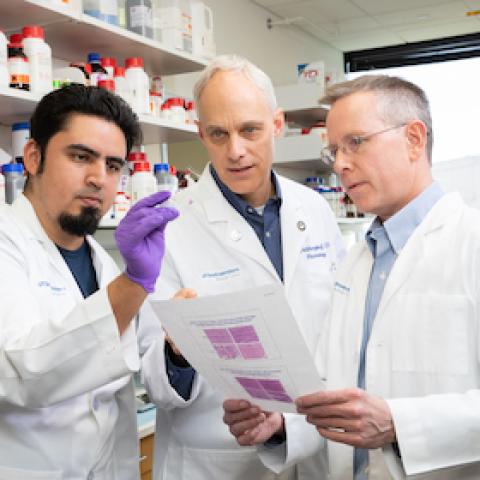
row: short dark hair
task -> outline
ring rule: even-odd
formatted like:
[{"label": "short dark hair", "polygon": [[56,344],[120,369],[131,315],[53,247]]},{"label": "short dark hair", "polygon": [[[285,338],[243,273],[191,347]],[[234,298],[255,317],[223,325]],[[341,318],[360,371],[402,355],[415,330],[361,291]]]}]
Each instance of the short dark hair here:
[{"label": "short dark hair", "polygon": [[39,146],[41,157],[39,172],[43,171],[43,163],[48,142],[55,134],[64,129],[71,116],[75,114],[81,114],[99,117],[115,124],[121,129],[125,137],[128,155],[134,145],[142,143],[142,134],[138,118],[131,108],[122,98],[103,88],[86,86],[79,84],[72,84],[53,91],[44,96],[37,106],[30,120],[30,129],[31,137]]}]

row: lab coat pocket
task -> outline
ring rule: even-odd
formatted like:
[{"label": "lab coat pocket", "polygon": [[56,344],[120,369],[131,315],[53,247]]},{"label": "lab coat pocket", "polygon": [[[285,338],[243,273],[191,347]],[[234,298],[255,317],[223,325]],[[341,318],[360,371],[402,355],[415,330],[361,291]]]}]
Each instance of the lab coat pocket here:
[{"label": "lab coat pocket", "polygon": [[201,449],[183,448],[183,458],[184,462],[183,469],[184,474],[182,478],[186,480],[203,479],[251,479],[266,480],[272,478],[266,473],[267,471],[259,459],[255,449],[247,448],[243,449]]},{"label": "lab coat pocket", "polygon": [[0,480],[62,480],[63,476],[61,471],[47,471],[27,470],[0,466]]},{"label": "lab coat pocket", "polygon": [[406,372],[447,375],[464,375],[468,373],[469,363],[469,344],[474,332],[469,332],[469,318],[472,318],[472,308],[469,304],[468,298],[464,295],[453,295],[430,294],[422,294],[398,295],[396,303],[384,314],[392,316],[392,355],[393,369],[398,372]]}]

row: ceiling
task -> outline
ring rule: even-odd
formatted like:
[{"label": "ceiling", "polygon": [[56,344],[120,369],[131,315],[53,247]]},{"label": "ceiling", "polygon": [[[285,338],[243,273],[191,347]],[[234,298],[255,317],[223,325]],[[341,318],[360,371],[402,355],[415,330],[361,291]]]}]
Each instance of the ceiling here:
[{"label": "ceiling", "polygon": [[250,0],[255,4],[262,7],[272,13],[272,22],[281,21],[272,28],[292,28],[288,25],[293,25],[309,33],[326,44],[345,52],[407,43],[480,32],[480,0],[312,0]]}]

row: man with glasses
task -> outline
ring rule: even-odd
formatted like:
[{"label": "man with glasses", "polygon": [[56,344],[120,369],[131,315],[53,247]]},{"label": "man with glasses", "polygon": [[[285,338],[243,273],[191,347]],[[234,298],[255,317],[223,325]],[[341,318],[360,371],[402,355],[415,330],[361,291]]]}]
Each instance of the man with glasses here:
[{"label": "man with glasses", "polygon": [[[319,432],[317,445],[302,444],[296,439],[287,439],[288,449],[283,452],[263,449],[262,458],[271,467],[278,470],[321,447],[326,440],[331,479],[380,480],[420,475],[422,479],[480,479],[480,368],[479,329],[480,214],[464,204],[458,194],[444,194],[431,176],[432,129],[428,101],[423,91],[415,85],[399,78],[384,76],[364,76],[355,80],[332,86],[323,102],[332,106],[327,119],[329,145],[322,153],[323,158],[331,161],[347,193],[361,211],[375,214],[376,218],[366,234],[366,240],[353,248],[342,265],[336,278],[329,324],[317,349],[318,368],[326,379],[326,390],[297,398],[297,408]],[[225,420],[240,444],[252,444],[263,427],[262,417],[234,401],[225,402]]]}]

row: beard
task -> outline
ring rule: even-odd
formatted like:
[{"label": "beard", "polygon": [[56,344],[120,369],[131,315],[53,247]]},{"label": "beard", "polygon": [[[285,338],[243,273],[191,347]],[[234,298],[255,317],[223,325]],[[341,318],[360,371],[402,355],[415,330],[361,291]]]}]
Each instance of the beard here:
[{"label": "beard", "polygon": [[97,208],[91,207],[83,207],[79,215],[75,215],[64,213],[60,214],[58,221],[61,228],[66,232],[73,235],[81,237],[88,235],[92,235],[97,230],[101,217],[101,213]]}]

